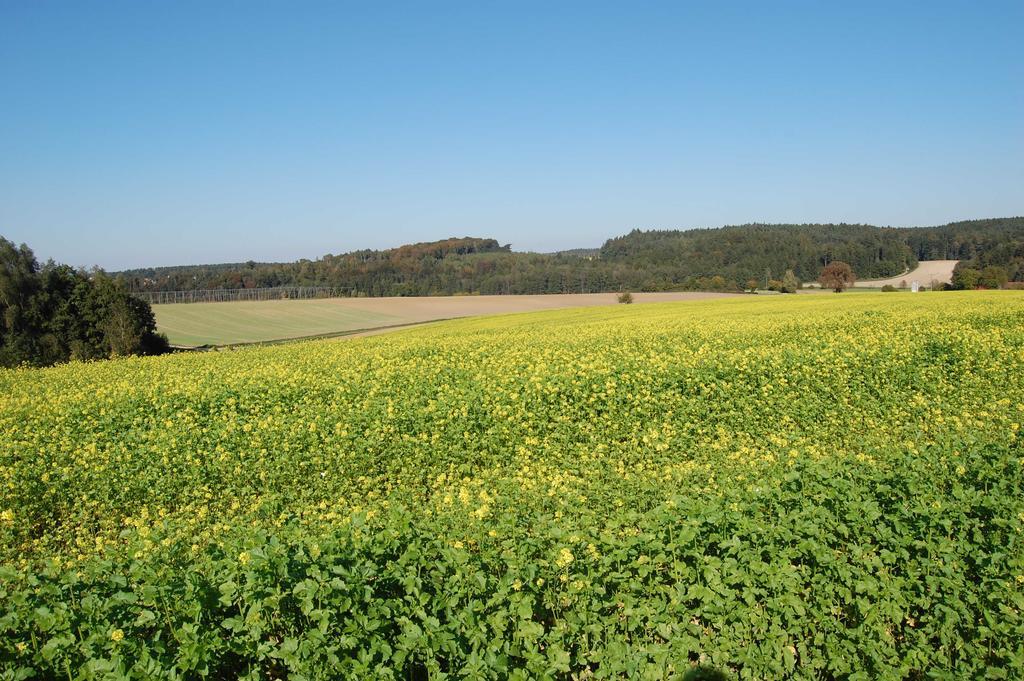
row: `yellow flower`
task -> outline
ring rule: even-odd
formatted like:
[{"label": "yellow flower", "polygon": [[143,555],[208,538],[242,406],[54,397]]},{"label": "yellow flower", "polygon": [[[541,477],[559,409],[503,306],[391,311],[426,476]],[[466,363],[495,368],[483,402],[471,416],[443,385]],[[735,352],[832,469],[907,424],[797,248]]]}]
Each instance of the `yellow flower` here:
[{"label": "yellow flower", "polygon": [[562,548],[555,560],[556,565],[561,568],[565,568],[574,561],[574,557],[571,551],[567,548]]},{"label": "yellow flower", "polygon": [[242,565],[246,565],[250,562],[251,558],[250,554],[246,551],[242,551],[238,556],[238,560]]},{"label": "yellow flower", "polygon": [[512,586],[515,591],[520,591],[523,585],[521,581],[517,579],[513,581]]},{"label": "yellow flower", "polygon": [[124,638],[124,633],[122,629],[118,628],[113,630],[110,634],[111,640],[115,642],[121,642]]}]

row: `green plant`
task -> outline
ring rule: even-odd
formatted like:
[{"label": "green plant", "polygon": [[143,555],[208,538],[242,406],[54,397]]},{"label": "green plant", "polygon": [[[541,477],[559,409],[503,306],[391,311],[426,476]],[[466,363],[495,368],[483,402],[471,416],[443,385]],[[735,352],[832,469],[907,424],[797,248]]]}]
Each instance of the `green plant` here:
[{"label": "green plant", "polygon": [[1021,292],[976,293],[941,296],[784,296],[585,309],[463,320],[351,342],[322,342],[0,371],[0,678],[457,678],[496,679],[653,678],[718,671],[733,679],[1019,678],[1024,670],[1024,448],[1024,326],[1020,325]]},{"label": "green plant", "polygon": [[720,670],[708,667],[701,666],[693,669],[683,675],[683,681],[728,681],[728,676]]}]

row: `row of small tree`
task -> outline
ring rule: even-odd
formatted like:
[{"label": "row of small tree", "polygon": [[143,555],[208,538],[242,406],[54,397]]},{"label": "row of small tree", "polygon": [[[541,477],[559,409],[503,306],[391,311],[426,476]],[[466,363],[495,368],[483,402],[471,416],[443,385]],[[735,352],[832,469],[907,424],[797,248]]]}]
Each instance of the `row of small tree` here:
[{"label": "row of small tree", "polygon": [[[766,289],[783,293],[794,293],[802,287],[802,284],[791,268],[784,273],[783,279],[779,280],[770,278],[770,272],[766,271],[765,280]],[[746,290],[751,293],[756,291],[761,284],[757,279],[751,278],[746,283]]]},{"label": "row of small tree", "polygon": [[23,244],[19,247],[0,236],[0,366],[10,367],[24,364],[43,366],[75,359],[85,360],[132,354],[159,354],[168,350],[167,339],[156,332],[156,323],[149,304],[130,295],[113,279],[100,271],[87,272],[49,261],[41,267],[30,248]]},{"label": "row of small tree", "polygon": [[[837,292],[841,292],[854,283],[856,279],[851,267],[847,263],[839,261],[833,261],[824,267],[818,279],[819,283],[826,288],[830,288]],[[766,271],[765,278],[765,289],[785,293],[794,293],[804,286],[792,269],[788,269],[781,280],[770,279],[770,273]],[[746,290],[754,293],[762,283],[752,278],[747,281]]]}]

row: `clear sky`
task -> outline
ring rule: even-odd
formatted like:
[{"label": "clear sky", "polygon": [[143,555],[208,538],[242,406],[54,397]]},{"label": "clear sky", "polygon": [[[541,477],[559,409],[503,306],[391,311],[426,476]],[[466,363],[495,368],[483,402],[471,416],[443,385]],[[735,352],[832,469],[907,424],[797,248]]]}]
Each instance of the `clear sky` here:
[{"label": "clear sky", "polygon": [[1024,214],[1024,2],[540,2],[412,2],[69,2],[0,0],[0,235],[32,246],[40,258],[111,269],[145,265],[256,260],[286,260],[465,235],[494,237],[522,251],[594,246],[634,228],[687,228],[751,222],[839,221],[924,226],[960,219]]}]

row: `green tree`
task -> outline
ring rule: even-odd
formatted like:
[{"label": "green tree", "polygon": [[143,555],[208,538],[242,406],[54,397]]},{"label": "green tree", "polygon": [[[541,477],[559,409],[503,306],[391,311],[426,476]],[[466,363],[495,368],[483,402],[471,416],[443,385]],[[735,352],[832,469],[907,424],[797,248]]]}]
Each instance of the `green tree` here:
[{"label": "green tree", "polygon": [[0,236],[0,366],[15,366],[20,364],[47,365],[74,359],[92,359],[125,354],[157,354],[168,349],[166,338],[157,333],[155,319],[148,304],[128,294],[119,283],[101,271],[86,272],[50,262],[40,268],[31,250],[25,245],[18,247]]},{"label": "green tree", "polygon": [[23,243],[20,247],[0,236],[0,365],[13,366],[27,361],[40,353],[39,343],[42,332],[38,311],[40,286],[38,275],[39,265],[31,250]]},{"label": "green tree", "polygon": [[984,288],[997,289],[1007,283],[1008,279],[1008,275],[1006,271],[1003,267],[996,265],[988,265],[980,273],[978,284]]},{"label": "green tree", "polygon": [[959,266],[955,268],[952,279],[953,287],[957,289],[973,289],[978,287],[981,274],[979,270],[972,268]]}]

